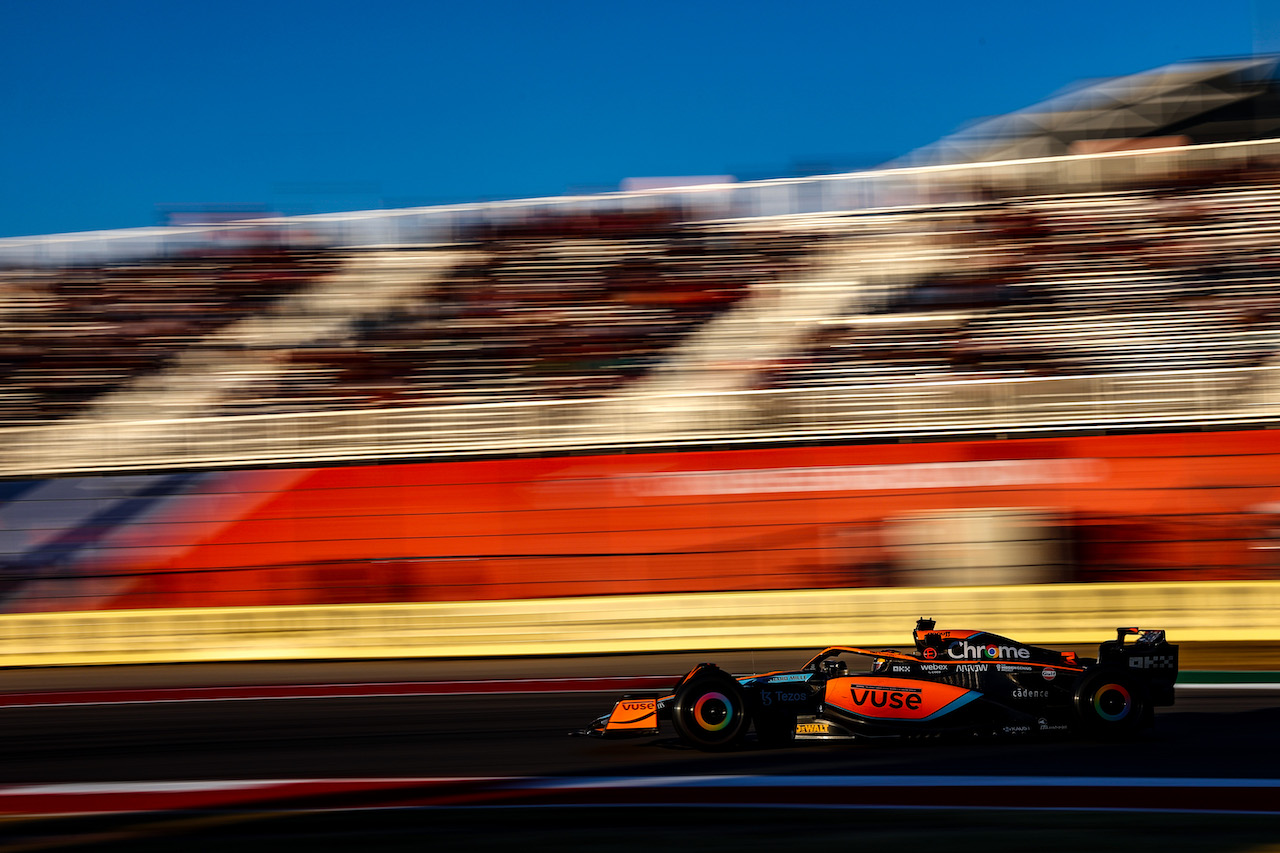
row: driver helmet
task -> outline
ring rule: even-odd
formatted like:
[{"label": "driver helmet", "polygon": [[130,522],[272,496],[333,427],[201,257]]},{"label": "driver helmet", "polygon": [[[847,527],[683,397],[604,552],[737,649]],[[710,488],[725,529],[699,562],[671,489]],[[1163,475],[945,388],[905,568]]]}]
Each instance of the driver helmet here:
[{"label": "driver helmet", "polygon": [[[878,673],[888,671],[891,658],[886,657],[876,657],[873,662],[872,673]],[[883,653],[898,654],[897,650],[885,649],[880,651]]]}]

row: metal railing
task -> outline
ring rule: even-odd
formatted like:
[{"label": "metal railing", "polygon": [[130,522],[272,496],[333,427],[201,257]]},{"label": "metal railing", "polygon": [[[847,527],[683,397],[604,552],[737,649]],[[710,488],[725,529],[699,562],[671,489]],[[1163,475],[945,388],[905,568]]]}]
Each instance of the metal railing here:
[{"label": "metal railing", "polygon": [[61,424],[0,430],[0,476],[12,477],[81,472],[439,458],[671,446],[694,443],[738,444],[883,439],[937,435],[993,434],[1267,423],[1280,416],[1280,367],[1262,367],[1039,378],[1013,378],[890,383],[739,392],[673,394],[576,400],[455,405],[415,408],[140,421]]}]

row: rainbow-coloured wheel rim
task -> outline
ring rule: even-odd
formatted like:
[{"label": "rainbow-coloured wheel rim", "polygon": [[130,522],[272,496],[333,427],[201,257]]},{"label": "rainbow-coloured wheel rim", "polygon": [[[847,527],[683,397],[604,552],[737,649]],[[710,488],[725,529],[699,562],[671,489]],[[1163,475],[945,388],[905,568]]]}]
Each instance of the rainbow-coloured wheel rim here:
[{"label": "rainbow-coloured wheel rim", "polygon": [[1130,692],[1123,685],[1112,683],[1101,685],[1094,693],[1093,700],[1093,707],[1098,717],[1108,722],[1116,722],[1124,719],[1132,711],[1133,701]]},{"label": "rainbow-coloured wheel rim", "polygon": [[724,694],[717,692],[708,692],[699,697],[693,708],[694,719],[703,730],[710,732],[717,732],[726,728],[734,718],[733,704]]}]

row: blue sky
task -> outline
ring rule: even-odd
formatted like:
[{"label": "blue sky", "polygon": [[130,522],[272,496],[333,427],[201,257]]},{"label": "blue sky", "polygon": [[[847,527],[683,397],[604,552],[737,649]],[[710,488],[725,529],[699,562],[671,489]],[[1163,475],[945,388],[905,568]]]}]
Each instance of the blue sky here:
[{"label": "blue sky", "polygon": [[3,0],[0,4],[0,237],[157,224],[164,209],[212,205],[258,206],[289,214],[547,195],[615,188],[625,177],[726,174],[749,178],[870,166],[930,142],[972,119],[1028,106],[1075,80],[1137,72],[1181,59],[1249,54],[1271,0],[1225,0],[1211,5],[1178,2],[968,3],[762,2],[628,2],[329,2],[186,2]]}]

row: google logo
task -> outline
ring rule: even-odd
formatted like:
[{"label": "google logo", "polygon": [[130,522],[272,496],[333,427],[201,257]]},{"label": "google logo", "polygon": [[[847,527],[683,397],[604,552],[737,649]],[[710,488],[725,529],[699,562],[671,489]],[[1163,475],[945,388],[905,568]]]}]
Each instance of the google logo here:
[{"label": "google logo", "polygon": [[1130,693],[1123,685],[1111,683],[1103,685],[1094,693],[1093,704],[1095,711],[1100,718],[1109,722],[1116,722],[1125,718],[1131,710],[1133,705]]},{"label": "google logo", "polygon": [[732,702],[723,694],[718,692],[709,692],[701,696],[695,704],[693,710],[695,719],[700,727],[709,732],[717,732],[727,727],[733,718]]}]

